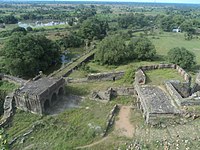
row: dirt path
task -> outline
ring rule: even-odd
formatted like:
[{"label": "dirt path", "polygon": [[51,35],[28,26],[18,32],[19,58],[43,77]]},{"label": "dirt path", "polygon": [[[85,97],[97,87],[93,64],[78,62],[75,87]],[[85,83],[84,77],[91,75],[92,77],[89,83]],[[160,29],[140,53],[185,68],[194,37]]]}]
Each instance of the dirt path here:
[{"label": "dirt path", "polygon": [[115,122],[115,131],[119,136],[122,135],[120,136],[125,136],[131,138],[133,137],[135,130],[133,125],[131,124],[130,119],[131,107],[129,106],[122,106],[120,109],[119,116],[118,114],[119,119]]},{"label": "dirt path", "polygon": [[79,149],[83,149],[92,147],[107,140],[109,137],[108,135],[107,137],[105,137],[102,139],[91,144],[83,146],[78,147],[74,148],[78,150]]},{"label": "dirt path", "polygon": [[[131,107],[129,106],[122,106],[120,109],[119,116],[118,114],[119,119],[115,122],[115,128],[113,132],[115,132],[113,133],[118,135],[116,136],[125,136],[129,138],[132,138],[134,134],[135,130],[134,126],[131,124],[130,119]],[[88,145],[77,147],[74,149],[81,149],[90,148],[103,142],[109,139],[110,137],[111,139],[111,135],[109,135],[100,140]]]}]

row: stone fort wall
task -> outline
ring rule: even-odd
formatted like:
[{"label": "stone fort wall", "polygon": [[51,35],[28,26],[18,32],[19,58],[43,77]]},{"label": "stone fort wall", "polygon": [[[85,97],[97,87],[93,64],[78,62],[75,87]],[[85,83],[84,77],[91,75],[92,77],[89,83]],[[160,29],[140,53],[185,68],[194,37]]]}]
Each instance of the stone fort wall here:
[{"label": "stone fort wall", "polygon": [[[144,85],[146,81],[146,77],[144,72],[149,70],[164,69],[173,69],[177,71],[180,75],[181,76],[182,76],[185,81],[186,82],[190,83],[191,81],[191,76],[182,68],[178,65],[174,64],[159,64],[157,65],[143,66],[139,67],[136,73],[135,77],[135,81],[140,81],[141,83],[139,84],[143,83]],[[142,76],[143,81],[142,83],[141,78]]]}]

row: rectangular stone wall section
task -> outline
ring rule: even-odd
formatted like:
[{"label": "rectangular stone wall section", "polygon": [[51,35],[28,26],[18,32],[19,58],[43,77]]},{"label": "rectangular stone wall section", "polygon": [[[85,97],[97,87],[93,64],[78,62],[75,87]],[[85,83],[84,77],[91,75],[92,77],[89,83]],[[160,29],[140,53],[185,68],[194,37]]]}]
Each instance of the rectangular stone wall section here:
[{"label": "rectangular stone wall section", "polygon": [[177,70],[178,73],[182,76],[185,81],[190,83],[191,81],[191,77],[184,69],[179,66],[175,64],[160,64],[156,65],[144,66],[139,67],[139,69],[141,69],[143,71],[153,70],[160,69],[165,69],[169,68]]},{"label": "rectangular stone wall section", "polygon": [[165,84],[166,88],[171,96],[175,101],[178,106],[181,106],[181,101],[183,98],[182,97],[177,91],[171,83],[170,81],[166,81]]},{"label": "rectangular stone wall section", "polygon": [[119,71],[121,72],[116,72],[102,73],[89,74],[87,77],[87,81],[114,81],[119,79],[123,77],[125,73],[124,71]]}]

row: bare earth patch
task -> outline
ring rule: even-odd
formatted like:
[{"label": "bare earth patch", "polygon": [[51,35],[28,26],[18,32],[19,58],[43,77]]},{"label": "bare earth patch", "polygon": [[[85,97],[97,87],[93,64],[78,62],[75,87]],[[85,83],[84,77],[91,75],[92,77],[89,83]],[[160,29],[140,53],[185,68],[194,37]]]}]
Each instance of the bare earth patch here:
[{"label": "bare earth patch", "polygon": [[120,136],[125,136],[131,138],[133,137],[135,130],[134,126],[131,124],[130,119],[131,111],[131,107],[129,106],[122,106],[121,108],[118,116],[119,118],[115,123],[115,132]]}]

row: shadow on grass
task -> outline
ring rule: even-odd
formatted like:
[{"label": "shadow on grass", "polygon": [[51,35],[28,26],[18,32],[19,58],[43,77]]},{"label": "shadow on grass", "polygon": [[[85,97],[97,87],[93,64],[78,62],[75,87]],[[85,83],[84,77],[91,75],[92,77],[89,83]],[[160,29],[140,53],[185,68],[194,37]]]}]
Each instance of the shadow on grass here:
[{"label": "shadow on grass", "polygon": [[66,95],[72,94],[73,95],[84,96],[89,94],[89,90],[87,88],[83,87],[75,87],[68,85],[65,87]]}]

